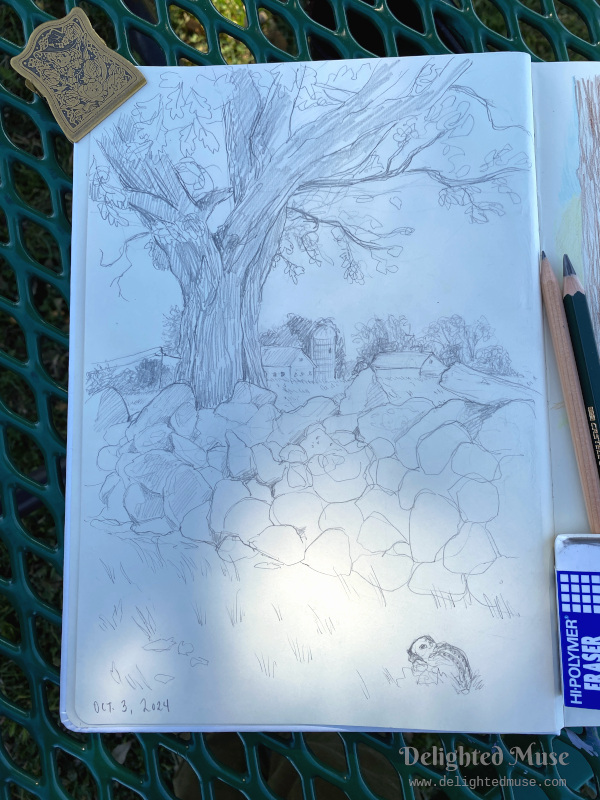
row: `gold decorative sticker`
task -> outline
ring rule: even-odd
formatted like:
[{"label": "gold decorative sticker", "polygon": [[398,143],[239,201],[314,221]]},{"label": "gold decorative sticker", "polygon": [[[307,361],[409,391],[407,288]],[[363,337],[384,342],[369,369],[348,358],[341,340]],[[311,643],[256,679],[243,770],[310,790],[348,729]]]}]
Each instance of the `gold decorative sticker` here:
[{"label": "gold decorative sticker", "polygon": [[44,23],[34,29],[23,52],[10,60],[12,67],[29,81],[38,93],[45,97],[56,120],[69,140],[77,142],[147,82],[140,71],[128,61],[108,48],[92,28],[88,18],[80,8],[74,8],[66,17]]}]

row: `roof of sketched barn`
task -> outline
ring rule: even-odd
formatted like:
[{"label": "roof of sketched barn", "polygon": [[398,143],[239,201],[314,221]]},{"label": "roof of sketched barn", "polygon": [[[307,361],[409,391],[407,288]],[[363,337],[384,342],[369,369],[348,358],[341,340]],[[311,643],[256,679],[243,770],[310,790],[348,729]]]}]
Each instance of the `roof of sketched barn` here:
[{"label": "roof of sketched barn", "polygon": [[415,351],[398,351],[400,352],[383,353],[378,355],[372,363],[372,367],[382,369],[407,368],[421,368],[429,361],[434,364],[444,366],[431,352],[426,353]]},{"label": "roof of sketched barn", "polygon": [[268,367],[273,367],[290,366],[298,360],[306,361],[310,366],[314,367],[312,360],[298,347],[284,347],[271,346],[262,348],[262,365]]}]

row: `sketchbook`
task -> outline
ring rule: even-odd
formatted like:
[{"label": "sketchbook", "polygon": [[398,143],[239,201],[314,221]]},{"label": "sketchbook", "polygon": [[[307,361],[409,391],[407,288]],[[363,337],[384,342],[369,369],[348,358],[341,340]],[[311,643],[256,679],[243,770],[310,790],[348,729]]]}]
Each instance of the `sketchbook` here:
[{"label": "sketchbook", "polygon": [[[596,184],[584,174],[580,153],[595,154],[589,114],[598,114],[597,66],[533,65],[525,54],[503,54],[191,68],[145,68],[146,86],[76,146],[65,585],[61,709],[63,724],[80,731],[392,729],[509,732],[555,732],[565,724],[558,671],[552,560],[554,535],[587,529],[564,412],[544,333],[538,274],[540,240],[557,265],[563,248],[581,265],[589,293],[597,224],[584,205],[596,203]],[[554,115],[549,131],[533,129],[536,120]],[[552,493],[551,456],[561,475]]]}]

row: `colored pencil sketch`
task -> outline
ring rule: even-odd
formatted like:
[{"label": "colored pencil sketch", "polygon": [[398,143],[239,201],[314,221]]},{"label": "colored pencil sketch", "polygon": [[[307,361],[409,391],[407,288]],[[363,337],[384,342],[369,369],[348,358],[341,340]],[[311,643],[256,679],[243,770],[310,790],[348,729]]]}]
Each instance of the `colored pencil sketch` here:
[{"label": "colored pencil sketch", "polygon": [[[99,441],[100,512],[89,522],[97,533],[121,542],[102,565],[118,600],[100,619],[105,632],[134,621],[145,657],[166,653],[199,669],[210,665],[209,651],[179,629],[157,626],[152,607],[130,605],[123,615],[122,597],[135,597],[141,566],[151,575],[158,604],[162,572],[177,576],[185,609],[200,639],[219,603],[233,629],[244,627],[250,613],[244,588],[261,586],[270,621],[280,629],[287,657],[305,670],[314,658],[312,639],[298,635],[303,619],[320,642],[336,635],[337,619],[322,607],[300,599],[293,618],[273,588],[283,573],[315,590],[330,584],[352,602],[368,597],[383,608],[397,591],[421,598],[433,609],[479,606],[498,619],[518,614],[502,585],[515,551],[502,540],[511,512],[502,503],[518,482],[527,452],[520,432],[533,430],[535,391],[483,315],[411,316],[410,309],[348,322],[342,311],[327,317],[297,313],[292,303],[279,309],[279,322],[264,322],[261,303],[270,274],[286,276],[292,298],[308,270],[330,270],[359,293],[365,284],[407,270],[414,227],[406,210],[414,192],[448,216],[448,226],[491,225],[520,203],[519,178],[530,170],[529,160],[516,143],[528,136],[518,125],[498,125],[494,105],[469,86],[470,60],[426,61],[395,71],[388,61],[233,69],[226,73],[205,68],[191,89],[175,72],[164,71],[157,96],[139,101],[96,139],[90,175],[90,203],[121,239],[119,257],[107,264],[120,304],[136,303],[124,286],[141,243],[156,270],[171,273],[182,298],[165,316],[163,330],[141,352],[89,365],[87,412]],[[257,650],[254,665],[269,681],[281,674],[283,656]],[[467,692],[472,673],[462,650],[448,646],[460,688]],[[170,673],[156,667],[155,682],[168,683]],[[131,667],[128,685],[144,683]],[[370,691],[360,672],[356,690]],[[434,677],[437,667],[426,664],[423,673]]]}]

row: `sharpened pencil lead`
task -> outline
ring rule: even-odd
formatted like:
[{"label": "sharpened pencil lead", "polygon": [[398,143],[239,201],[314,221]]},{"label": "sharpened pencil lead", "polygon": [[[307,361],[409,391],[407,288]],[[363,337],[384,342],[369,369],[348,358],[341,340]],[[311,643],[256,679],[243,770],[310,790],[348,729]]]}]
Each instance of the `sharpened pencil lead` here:
[{"label": "sharpened pencil lead", "polygon": [[542,260],[546,259],[547,258],[546,254],[544,250],[541,251]]},{"label": "sharpened pencil lead", "polygon": [[576,273],[573,266],[567,254],[563,255],[563,276],[573,275],[577,274]]}]

